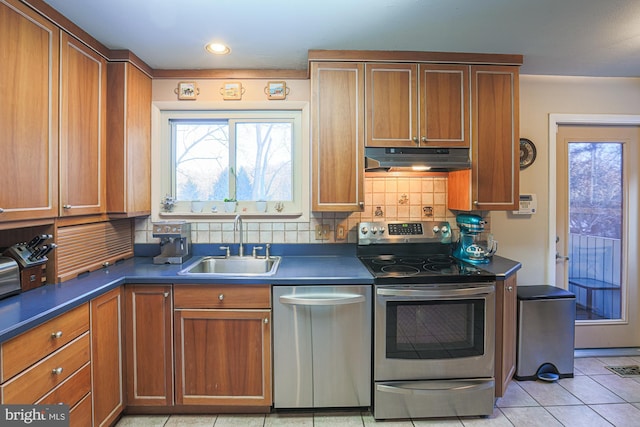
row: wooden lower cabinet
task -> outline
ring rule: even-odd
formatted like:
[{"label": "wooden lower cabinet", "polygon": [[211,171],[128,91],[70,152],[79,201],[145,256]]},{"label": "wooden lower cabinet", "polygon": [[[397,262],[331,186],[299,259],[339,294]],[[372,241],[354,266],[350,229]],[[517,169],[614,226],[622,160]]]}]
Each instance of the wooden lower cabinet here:
[{"label": "wooden lower cabinet", "polygon": [[69,427],[84,427],[91,426],[92,416],[92,406],[91,404],[92,400],[90,394],[83,398],[83,399],[70,409],[69,418]]},{"label": "wooden lower cabinet", "polygon": [[504,280],[498,280],[496,288],[496,352],[495,357],[496,397],[502,397],[505,393],[510,381],[512,380],[516,367],[517,300],[517,275],[513,274]]},{"label": "wooden lower cabinet", "polygon": [[175,371],[176,385],[176,405],[200,405],[270,407],[272,403],[271,334],[270,286],[236,285],[176,285],[174,291],[175,315],[174,313],[176,367]]},{"label": "wooden lower cabinet", "polygon": [[118,287],[91,301],[91,362],[93,377],[93,426],[110,425],[124,409],[123,382],[121,318],[122,318],[122,288]]},{"label": "wooden lower cabinet", "polygon": [[173,405],[173,368],[172,345],[173,341],[172,330],[172,285],[125,285],[125,314],[124,321],[126,360],[126,402],[128,406],[168,406]]},{"label": "wooden lower cabinet", "polygon": [[175,316],[176,364],[176,404],[182,404],[244,406],[271,406],[271,384],[270,331],[271,315],[270,310],[176,310]]}]

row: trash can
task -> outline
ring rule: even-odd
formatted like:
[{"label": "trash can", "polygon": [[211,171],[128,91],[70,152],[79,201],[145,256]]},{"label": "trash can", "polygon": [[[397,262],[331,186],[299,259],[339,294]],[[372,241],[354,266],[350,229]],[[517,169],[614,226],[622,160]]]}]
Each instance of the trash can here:
[{"label": "trash can", "polygon": [[517,287],[518,315],[517,342],[515,380],[532,380],[539,379],[553,382],[559,378],[574,377],[574,367],[575,317],[576,309],[575,294],[566,290],[554,286],[541,285],[537,286],[521,286]]}]

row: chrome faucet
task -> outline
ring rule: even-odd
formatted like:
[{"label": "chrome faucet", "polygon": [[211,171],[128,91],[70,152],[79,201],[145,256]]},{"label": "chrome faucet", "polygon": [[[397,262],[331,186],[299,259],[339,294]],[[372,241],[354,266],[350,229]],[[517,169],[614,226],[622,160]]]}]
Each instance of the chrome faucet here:
[{"label": "chrome faucet", "polygon": [[235,217],[234,224],[234,231],[238,230],[239,232],[239,249],[238,254],[240,257],[244,256],[243,237],[243,222],[240,214],[239,214]]}]

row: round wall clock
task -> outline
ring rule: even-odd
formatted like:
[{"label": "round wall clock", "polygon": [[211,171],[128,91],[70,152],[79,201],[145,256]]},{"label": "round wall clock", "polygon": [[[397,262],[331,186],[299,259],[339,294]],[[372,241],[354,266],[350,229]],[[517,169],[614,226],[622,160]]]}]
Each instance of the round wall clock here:
[{"label": "round wall clock", "polygon": [[537,152],[535,146],[531,140],[524,138],[520,138],[520,169],[524,169],[531,165],[535,161]]}]

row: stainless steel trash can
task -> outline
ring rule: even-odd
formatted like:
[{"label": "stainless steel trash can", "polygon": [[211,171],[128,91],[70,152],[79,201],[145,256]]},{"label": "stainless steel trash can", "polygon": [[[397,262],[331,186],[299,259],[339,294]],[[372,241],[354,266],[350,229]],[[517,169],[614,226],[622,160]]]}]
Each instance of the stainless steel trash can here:
[{"label": "stainless steel trash can", "polygon": [[574,366],[575,318],[576,309],[575,294],[557,287],[545,285],[537,286],[519,286],[517,291],[518,307],[518,318],[516,364],[516,372],[514,376],[516,380],[530,380],[541,379],[549,381],[553,381],[559,378],[573,377]]}]

